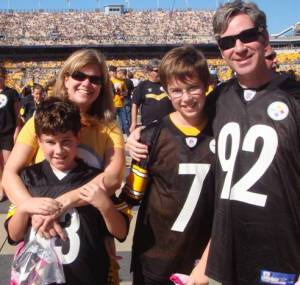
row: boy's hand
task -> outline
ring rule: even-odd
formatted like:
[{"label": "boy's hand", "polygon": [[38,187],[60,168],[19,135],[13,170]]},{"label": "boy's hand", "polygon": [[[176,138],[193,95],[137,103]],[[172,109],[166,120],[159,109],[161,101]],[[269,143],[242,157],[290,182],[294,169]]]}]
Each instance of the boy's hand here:
[{"label": "boy's hand", "polygon": [[32,226],[37,233],[42,237],[48,239],[52,237],[59,236],[62,240],[66,240],[66,234],[62,228],[56,220],[56,216],[53,215],[51,216],[33,215],[31,220]]},{"label": "boy's hand", "polygon": [[32,214],[47,215],[56,215],[60,213],[62,206],[59,202],[51,198],[45,198],[34,197],[27,199],[18,207],[20,212],[25,213],[32,215]]},{"label": "boy's hand", "polygon": [[126,147],[126,148],[130,155],[134,160],[139,161],[146,158],[148,153],[148,149],[147,145],[143,144],[139,142],[141,131],[146,127],[139,127],[132,131],[127,140]]},{"label": "boy's hand", "polygon": [[112,203],[107,193],[100,188],[96,183],[89,183],[80,189],[80,192],[79,197],[83,200],[89,203],[98,209],[102,209],[105,207],[107,207],[108,203]]}]

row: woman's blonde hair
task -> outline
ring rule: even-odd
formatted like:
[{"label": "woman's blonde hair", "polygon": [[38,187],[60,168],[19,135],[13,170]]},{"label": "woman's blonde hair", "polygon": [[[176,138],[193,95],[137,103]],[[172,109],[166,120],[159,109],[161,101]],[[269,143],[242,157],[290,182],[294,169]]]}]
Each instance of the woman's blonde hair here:
[{"label": "woman's blonde hair", "polygon": [[90,107],[86,114],[96,117],[98,119],[106,121],[112,121],[114,117],[115,110],[113,104],[113,96],[111,82],[109,77],[108,70],[105,59],[103,54],[93,49],[80,49],[71,54],[68,58],[64,63],[58,75],[54,88],[54,95],[63,99],[68,98],[68,94],[65,85],[65,80],[66,76],[69,76],[76,71],[78,71],[85,66],[89,64],[97,64],[101,73],[101,90],[99,95]]}]

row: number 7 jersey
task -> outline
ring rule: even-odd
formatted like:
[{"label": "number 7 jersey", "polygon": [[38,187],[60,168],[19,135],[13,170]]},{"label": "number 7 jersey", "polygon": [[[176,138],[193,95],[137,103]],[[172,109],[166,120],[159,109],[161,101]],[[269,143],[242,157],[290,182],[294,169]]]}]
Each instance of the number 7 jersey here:
[{"label": "number 7 jersey", "polygon": [[223,85],[217,104],[214,125],[214,133],[216,140],[216,153],[217,157],[216,172],[216,187],[217,203],[207,272],[209,276],[225,284],[258,284],[262,282],[261,275],[264,270],[271,274],[275,273],[299,274],[300,268],[300,150],[300,84],[284,76],[277,75],[270,83],[257,90],[243,90],[234,79]]},{"label": "number 7 jersey", "polygon": [[[188,136],[183,134],[173,123],[168,116],[154,126],[158,129],[155,135],[149,135],[155,138],[150,144],[149,154],[149,160],[133,166],[132,170],[134,177],[127,179],[127,184],[124,189],[131,199],[141,197],[145,189],[145,195],[139,210],[133,243],[133,271],[141,269],[144,275],[157,281],[166,281],[172,273],[178,272],[190,275],[196,260],[200,258],[208,242],[211,232],[214,203],[214,153],[210,150],[215,146],[211,145],[212,137],[206,129],[196,136]],[[143,131],[141,141],[146,142],[145,138],[152,132],[150,126]],[[150,180],[146,189],[142,187],[144,178]]]}]

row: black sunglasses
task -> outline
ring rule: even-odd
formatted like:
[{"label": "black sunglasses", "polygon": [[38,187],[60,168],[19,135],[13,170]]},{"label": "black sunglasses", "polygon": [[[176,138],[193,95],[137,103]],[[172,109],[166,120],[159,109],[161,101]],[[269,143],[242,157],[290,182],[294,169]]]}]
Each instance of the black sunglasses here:
[{"label": "black sunglasses", "polygon": [[252,42],[257,41],[260,35],[262,35],[262,33],[257,26],[253,28],[245,30],[240,33],[236,35],[228,36],[221,38],[220,37],[217,41],[220,48],[220,49],[225,50],[229,49],[234,47],[236,43],[237,38],[238,39],[244,43],[248,43]]},{"label": "black sunglasses", "polygon": [[273,61],[275,59],[276,55],[276,53],[274,52],[269,55],[265,56],[265,59]]},{"label": "black sunglasses", "polygon": [[92,75],[88,75],[80,71],[76,71],[71,74],[71,78],[77,81],[79,81],[81,82],[87,79],[89,79],[90,83],[97,85],[101,85],[101,78],[100,76]]}]

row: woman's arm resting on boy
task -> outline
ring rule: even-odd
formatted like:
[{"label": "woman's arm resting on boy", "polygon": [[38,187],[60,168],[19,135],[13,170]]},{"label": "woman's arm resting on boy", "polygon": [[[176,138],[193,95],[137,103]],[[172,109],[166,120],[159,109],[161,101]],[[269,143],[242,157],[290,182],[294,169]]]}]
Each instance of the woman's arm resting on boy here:
[{"label": "woman's arm resting on boy", "polygon": [[22,202],[31,197],[20,177],[19,174],[23,168],[29,164],[33,157],[35,152],[34,148],[28,145],[17,142],[14,147],[6,163],[3,173],[2,184],[9,199],[12,203],[18,207]]},{"label": "woman's arm resting on boy", "polygon": [[108,193],[110,196],[114,194],[116,190],[120,188],[124,174],[125,168],[125,164],[124,149],[113,149],[106,152],[104,160],[105,160],[104,171],[98,175],[90,181],[84,185],[76,189],[59,196],[56,200],[60,202],[63,206],[63,211],[64,211],[70,208],[83,206],[88,204],[86,201],[81,199],[80,194],[81,189],[89,187],[96,188]]}]

